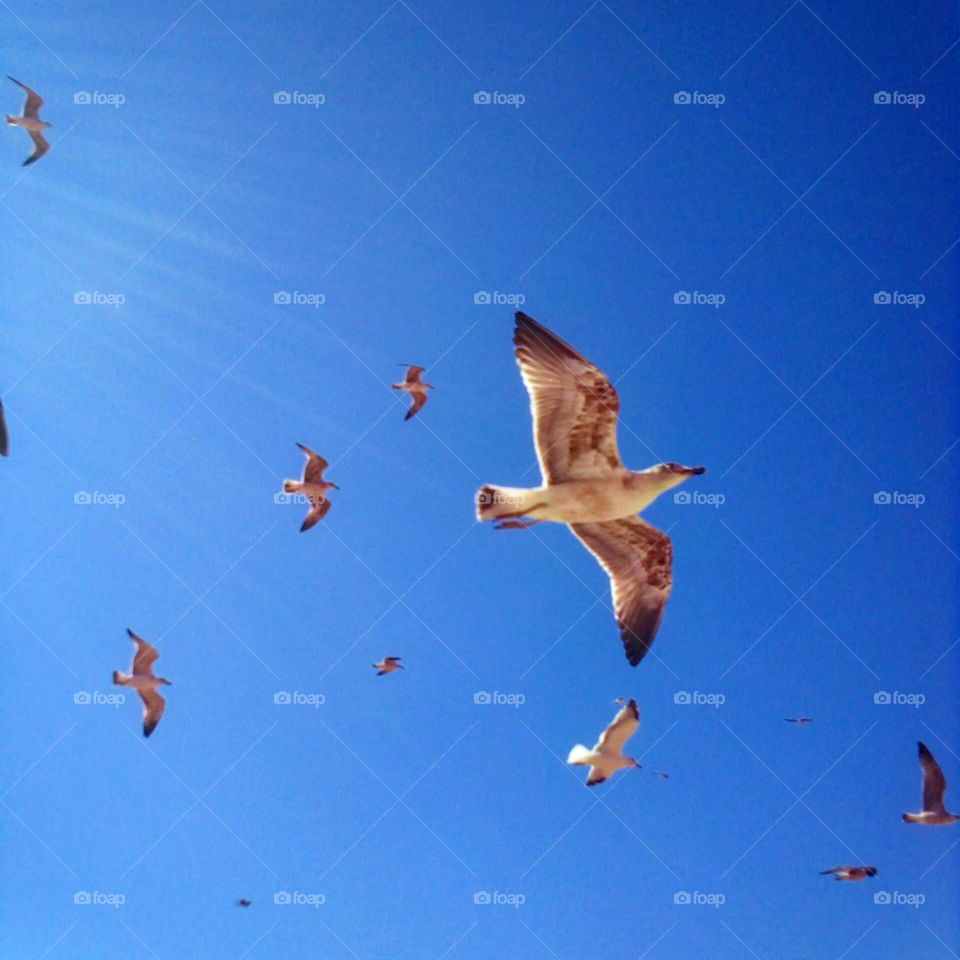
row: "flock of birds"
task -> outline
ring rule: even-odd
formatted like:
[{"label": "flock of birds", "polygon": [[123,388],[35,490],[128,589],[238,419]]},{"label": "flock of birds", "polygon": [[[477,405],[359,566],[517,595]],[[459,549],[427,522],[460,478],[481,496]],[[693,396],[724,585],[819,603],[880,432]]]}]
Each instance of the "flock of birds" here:
[{"label": "flock of birds", "polygon": [[[516,312],[515,355],[530,398],[536,451],[543,482],[535,489],[485,484],[475,496],[477,520],[494,522],[496,529],[526,529],[545,521],[565,524],[602,566],[610,578],[614,611],[627,659],[635,667],[648,652],[658,630],[672,586],[672,543],[668,536],[637,516],[663,493],[706,469],[667,461],[637,472],[625,468],[617,447],[618,394],[605,374],[566,342],[524,312]],[[579,743],[569,751],[568,764],[588,767],[587,786],[597,786],[619,771],[642,765],[622,751],[640,725],[637,701],[618,699],[619,710],[591,749]],[[158,688],[172,683],[152,672],[159,655],[157,649],[128,628],[136,649],[129,674],[114,670],[113,684],[135,689],[143,701],[143,734],[149,738],[163,717],[166,703]],[[946,781],[939,765],[925,743],[917,742],[923,783],[921,811],[901,815],[905,823],[933,826],[953,825],[960,816],[945,809]],[[323,478],[329,462],[304,444],[297,444],[307,459],[300,480],[284,480],[285,493],[303,496],[310,506],[301,533],[321,522],[332,507],[328,494],[338,486]],[[27,94],[21,117],[7,115],[7,123],[26,129],[35,147],[23,166],[34,163],[50,149],[42,131],[52,125],[38,117],[44,101],[35,91],[9,76]],[[390,386],[412,398],[404,420],[410,420],[425,407],[431,385],[421,379],[426,367],[410,364],[403,381]],[[860,882],[878,874],[873,865],[840,865],[821,872],[839,881]],[[404,668],[400,657],[390,656],[372,665],[380,677]],[[9,454],[8,432],[0,401],[0,456]],[[812,723],[813,717],[799,716],[784,719],[800,726]],[[243,898],[236,903],[247,908],[253,901]]]}]

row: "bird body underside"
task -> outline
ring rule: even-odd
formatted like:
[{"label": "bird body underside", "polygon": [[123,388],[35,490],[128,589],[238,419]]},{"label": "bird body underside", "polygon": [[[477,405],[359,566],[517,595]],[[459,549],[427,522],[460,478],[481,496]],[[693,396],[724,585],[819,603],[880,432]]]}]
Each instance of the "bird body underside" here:
[{"label": "bird body underside", "polygon": [[903,818],[904,822],[933,826],[945,826],[954,824],[960,819],[960,815],[947,812],[924,811],[919,813],[904,813]]},{"label": "bird body underside", "polygon": [[7,116],[7,123],[10,125],[18,125],[30,132],[40,132],[51,125],[36,118],[24,117]]},{"label": "bird body underside", "polygon": [[115,675],[114,684],[132,687],[139,690],[144,690],[155,689],[164,684],[163,679],[152,675],[141,675],[137,674],[131,675],[123,674],[118,671]]},{"label": "bird body underside", "polygon": [[652,474],[648,483],[642,476],[624,471],[607,477],[568,481],[545,485],[536,488],[490,487],[493,502],[489,504],[479,503],[480,518],[486,520],[512,516],[528,516],[533,519],[569,524],[603,522],[635,515],[650,505],[664,489]]}]

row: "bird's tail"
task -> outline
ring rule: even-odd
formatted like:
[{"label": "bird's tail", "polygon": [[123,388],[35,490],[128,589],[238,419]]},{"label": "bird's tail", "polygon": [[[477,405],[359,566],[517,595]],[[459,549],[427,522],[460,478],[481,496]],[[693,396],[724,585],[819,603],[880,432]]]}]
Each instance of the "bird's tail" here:
[{"label": "bird's tail", "polygon": [[14,119],[11,115],[7,114],[6,116],[6,120],[7,124],[12,125],[15,123]]},{"label": "bird's tail", "polygon": [[588,763],[588,758],[592,753],[584,744],[576,744],[570,751],[567,762],[568,764],[577,765],[583,765]]},{"label": "bird's tail", "polygon": [[119,671],[114,670],[113,673],[113,685],[125,685],[130,680],[130,676]]},{"label": "bird's tail", "polygon": [[908,823],[916,823],[921,821],[921,817],[911,813],[903,813],[902,818],[903,822]]},{"label": "bird's tail", "polygon": [[289,480],[285,480],[283,486],[284,492],[290,494],[297,493],[303,489],[303,483],[298,481]]},{"label": "bird's tail", "polygon": [[531,491],[523,488],[505,487],[488,484],[481,487],[477,493],[475,502],[477,519],[481,521],[492,520],[508,516],[518,516],[523,514],[528,503]]}]

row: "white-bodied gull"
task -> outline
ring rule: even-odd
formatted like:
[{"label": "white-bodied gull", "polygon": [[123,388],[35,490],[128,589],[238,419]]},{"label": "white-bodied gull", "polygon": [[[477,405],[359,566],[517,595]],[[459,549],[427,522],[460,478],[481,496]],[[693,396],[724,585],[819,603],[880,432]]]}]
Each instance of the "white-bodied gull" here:
[{"label": "white-bodied gull", "polygon": [[39,111],[44,103],[43,99],[33,90],[14,78],[8,75],[9,79],[22,89],[26,94],[22,115],[17,117],[6,114],[7,124],[20,126],[28,132],[34,144],[34,152],[21,164],[25,166],[34,163],[48,151],[50,146],[41,131],[53,125],[39,118]]},{"label": "white-bodied gull", "polygon": [[626,702],[621,699],[615,702],[624,704],[601,735],[595,746],[591,750],[582,744],[575,745],[569,753],[567,763],[573,765],[584,765],[589,766],[587,785],[594,786],[603,782],[619,770],[642,765],[633,758],[621,753],[625,744],[635,733],[639,725],[639,713],[636,701],[632,699]]},{"label": "white-bodied gull", "polygon": [[903,822],[934,826],[945,826],[954,824],[960,819],[960,815],[946,811],[944,801],[947,783],[941,768],[930,751],[923,742],[918,741],[918,756],[923,775],[922,811],[918,813],[902,813]]}]

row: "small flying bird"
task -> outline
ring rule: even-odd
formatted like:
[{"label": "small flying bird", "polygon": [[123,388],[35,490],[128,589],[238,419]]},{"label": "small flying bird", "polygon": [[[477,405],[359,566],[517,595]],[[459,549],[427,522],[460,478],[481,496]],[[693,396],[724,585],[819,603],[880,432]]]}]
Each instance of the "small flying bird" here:
[{"label": "small flying bird", "polygon": [[861,882],[870,877],[876,876],[878,872],[876,866],[836,866],[820,872],[820,875],[833,875],[836,881],[857,882]]},{"label": "small flying bird", "polygon": [[665,772],[659,771],[653,771],[653,774],[657,777],[661,779],[669,779],[669,774]]},{"label": "small flying bird", "polygon": [[252,905],[252,900],[244,898],[241,898],[236,901],[236,905],[240,907],[247,908]]},{"label": "small flying bird", "polygon": [[610,576],[615,611],[627,658],[635,667],[647,653],[656,635],[672,585],[672,545],[669,537],[635,515],[667,490],[706,470],[667,461],[637,472],[626,469],[619,455],[616,436],[619,401],[617,392],[603,372],[555,334],[526,314],[517,312],[514,340],[516,357],[530,398],[535,442],[543,483],[534,489],[485,485],[477,492],[477,519],[500,521],[496,529],[523,529],[545,520],[566,524]]},{"label": "small flying bird", "polygon": [[8,434],[7,429],[2,401],[0,401],[0,455],[5,457],[8,456],[9,450]]},{"label": "small flying bird", "polygon": [[51,123],[41,120],[38,114],[44,103],[43,99],[33,90],[14,78],[8,75],[9,79],[21,88],[27,94],[21,117],[16,117],[6,114],[7,125],[15,125],[23,127],[29,134],[35,146],[33,153],[24,161],[23,166],[29,165],[36,161],[48,151],[50,146],[42,134],[42,130],[52,127]]},{"label": "small flying bird", "polygon": [[426,368],[416,365],[409,365],[404,382],[391,384],[393,390],[408,392],[411,396],[412,402],[405,416],[405,421],[410,419],[418,413],[426,403],[428,398],[427,390],[432,389],[432,385],[421,380],[422,375]]},{"label": "small flying bird", "polygon": [[385,658],[381,661],[371,665],[378,670],[377,676],[381,676],[392,672],[398,669],[406,669],[400,662],[400,657],[391,656]]},{"label": "small flying bird", "polygon": [[301,481],[285,480],[283,486],[284,491],[289,494],[302,494],[311,502],[311,507],[301,527],[301,532],[308,530],[325,517],[330,508],[331,504],[325,493],[332,489],[341,489],[335,484],[323,480],[323,473],[329,465],[326,460],[302,444],[296,443],[307,458]]},{"label": "small flying bird", "polygon": [[172,685],[166,678],[154,676],[153,665],[160,655],[156,649],[128,628],[127,633],[136,645],[136,649],[130,675],[114,670],[113,675],[113,684],[136,688],[144,704],[143,717],[143,732],[145,737],[150,737],[163,715],[166,702],[157,690],[157,686]]},{"label": "small flying bird", "polygon": [[619,699],[615,702],[623,705],[612,721],[603,732],[592,750],[581,744],[577,744],[570,750],[567,763],[573,765],[586,765],[590,767],[586,782],[588,786],[594,786],[603,782],[618,770],[634,767],[642,767],[634,758],[623,755],[622,750],[625,744],[634,734],[639,726],[639,713],[636,701]]},{"label": "small flying bird", "polygon": [[903,822],[934,826],[948,826],[960,820],[960,814],[950,813],[945,810],[944,800],[947,783],[940,767],[932,754],[923,742],[918,741],[918,756],[923,775],[923,786],[922,809],[921,813],[902,813]]},{"label": "small flying bird", "polygon": [[785,721],[799,725],[806,725],[813,722],[813,717],[799,716],[797,717],[793,717],[785,718]]}]

